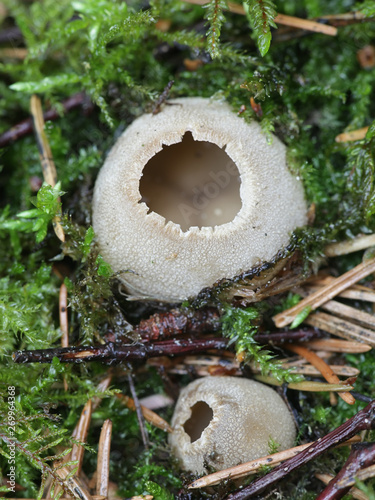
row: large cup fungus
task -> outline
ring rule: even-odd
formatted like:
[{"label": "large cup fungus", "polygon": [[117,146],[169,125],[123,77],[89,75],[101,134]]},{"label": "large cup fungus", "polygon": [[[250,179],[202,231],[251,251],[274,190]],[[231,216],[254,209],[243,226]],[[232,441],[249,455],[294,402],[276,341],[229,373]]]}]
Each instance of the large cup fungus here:
[{"label": "large cup fungus", "polygon": [[270,145],[257,122],[247,123],[233,113],[227,104],[201,98],[183,98],[175,100],[156,115],[144,115],[133,122],[118,140],[107,158],[96,183],[93,202],[93,224],[102,256],[117,271],[128,269],[133,272],[120,274],[130,296],[177,302],[196,295],[204,288],[223,278],[232,278],[261,262],[270,260],[289,241],[290,233],[297,227],[306,224],[306,205],[301,182],[288,169],[286,162],[286,147],[275,137]]},{"label": "large cup fungus", "polygon": [[282,398],[272,389],[264,384],[243,378],[231,377],[204,377],[191,383],[181,391],[172,420],[173,433],[168,437],[173,454],[180,460],[182,468],[200,474],[207,474],[207,466],[220,470],[270,454],[271,441],[278,444],[280,451],[293,446],[296,434],[293,418]]}]

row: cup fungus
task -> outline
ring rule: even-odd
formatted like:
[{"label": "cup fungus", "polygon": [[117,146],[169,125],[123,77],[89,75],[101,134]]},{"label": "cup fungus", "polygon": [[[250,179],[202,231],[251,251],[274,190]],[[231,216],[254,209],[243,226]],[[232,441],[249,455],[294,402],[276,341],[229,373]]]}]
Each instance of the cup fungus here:
[{"label": "cup fungus", "polygon": [[144,115],[133,122],[118,140],[106,160],[97,179],[93,201],[93,224],[101,254],[116,272],[129,268],[133,273],[122,273],[121,278],[129,294],[136,298],[149,298],[172,302],[178,302],[198,294],[200,290],[223,278],[232,278],[261,262],[270,260],[288,242],[291,231],[306,223],[306,206],[301,181],[289,172],[286,162],[286,147],[275,137],[270,145],[257,122],[247,123],[233,113],[227,104],[200,98],[182,98],[174,100],[157,115]]},{"label": "cup fungus", "polygon": [[263,384],[248,379],[233,377],[204,377],[191,383],[182,390],[176,405],[172,421],[173,432],[169,437],[172,453],[180,460],[182,468],[200,474],[207,474],[206,465],[220,470],[270,454],[270,445],[271,439],[278,444],[280,451],[293,446],[296,434],[293,418],[282,398],[271,388]]}]

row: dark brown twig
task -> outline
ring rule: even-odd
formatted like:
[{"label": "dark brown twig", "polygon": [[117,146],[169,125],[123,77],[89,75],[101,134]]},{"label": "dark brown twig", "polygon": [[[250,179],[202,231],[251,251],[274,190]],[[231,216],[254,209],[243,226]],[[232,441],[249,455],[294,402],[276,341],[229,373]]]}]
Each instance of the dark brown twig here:
[{"label": "dark brown twig", "polygon": [[[64,348],[57,348],[28,351],[18,351],[13,354],[13,360],[17,363],[28,363],[33,362],[44,363],[48,363],[52,362],[53,357],[57,357],[60,361],[64,362],[79,363],[85,361],[100,361],[109,363],[109,364],[127,361],[141,361],[153,357],[169,355],[182,355],[202,352],[213,349],[226,349],[228,344],[228,339],[223,338],[189,339],[184,338],[182,339],[173,339],[155,342],[149,342],[133,344],[118,344],[111,342],[102,345],[94,346],[75,346]],[[269,335],[265,334],[255,335],[254,340],[263,344],[281,344],[287,341],[295,341],[302,340],[307,341],[320,336],[320,331],[311,329],[309,330],[302,330],[281,332]]]},{"label": "dark brown twig", "polygon": [[200,352],[211,349],[225,349],[228,343],[228,339],[216,338],[210,339],[176,339],[145,344],[120,345],[111,342],[102,345],[90,347],[85,346],[37,350],[31,351],[19,351],[13,354],[13,360],[17,363],[26,363],[30,362],[49,363],[56,357],[63,362],[68,362],[99,361],[112,363],[128,361],[145,360],[151,357],[170,355],[183,355],[189,353]]},{"label": "dark brown twig", "polygon": [[375,443],[359,443],[354,445],[353,445],[348,458],[346,462],[340,471],[336,476],[319,495],[315,500],[339,500],[349,491],[353,484],[343,486],[339,485],[342,480],[353,479],[359,470],[374,464],[375,460]]},{"label": "dark brown twig", "polygon": [[226,500],[244,500],[250,498],[266,489],[285,477],[290,473],[323,453],[334,446],[350,438],[362,430],[369,430],[375,428],[375,399],[371,403],[346,422],[313,444],[297,455],[278,466],[265,476],[259,478],[248,486],[228,496]]},{"label": "dark brown twig", "polygon": [[[33,127],[32,119],[29,118],[22,121],[7,131],[0,135],[0,149],[11,143],[23,137],[32,133]],[[83,91],[78,93],[61,102],[64,112],[68,112],[73,109],[82,105],[85,105],[90,102],[88,97]],[[56,109],[52,108],[43,114],[44,121],[53,121],[58,119],[60,115]]]}]

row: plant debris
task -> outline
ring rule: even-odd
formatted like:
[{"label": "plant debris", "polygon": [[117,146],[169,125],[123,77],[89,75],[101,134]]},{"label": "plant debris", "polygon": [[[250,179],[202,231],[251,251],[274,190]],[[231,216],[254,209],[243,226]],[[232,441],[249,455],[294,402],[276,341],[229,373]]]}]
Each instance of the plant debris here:
[{"label": "plant debris", "polygon": [[[340,498],[348,491],[361,500],[370,500],[375,496],[374,443],[374,303],[375,165],[374,84],[375,9],[373,0],[363,2],[266,0],[225,1],[211,0],[124,2],[115,0],[55,1],[0,1],[0,122],[0,388],[0,490],[7,498],[54,499],[80,498],[102,500],[117,498],[157,500],[217,498],[246,499],[264,491],[281,499]],[[303,181],[309,209],[309,224],[291,234],[290,243],[271,259],[231,279],[224,278],[185,303],[168,306],[157,302],[127,300],[114,272],[99,253],[91,223],[91,197],[97,173],[116,138],[137,117],[146,112],[162,113],[171,98],[199,96],[228,102],[241,119],[258,122],[269,141],[274,133],[287,147],[289,169]],[[181,471],[167,445],[173,403],[180,389],[198,376],[247,376],[271,385],[283,395],[296,418],[298,441],[293,449],[278,453],[276,443],[270,443],[270,455],[199,479]],[[322,488],[323,471],[333,473],[329,486]],[[156,407],[147,407],[150,396],[157,399]],[[10,468],[14,450],[15,470]],[[248,474],[257,478],[249,484]]]}]

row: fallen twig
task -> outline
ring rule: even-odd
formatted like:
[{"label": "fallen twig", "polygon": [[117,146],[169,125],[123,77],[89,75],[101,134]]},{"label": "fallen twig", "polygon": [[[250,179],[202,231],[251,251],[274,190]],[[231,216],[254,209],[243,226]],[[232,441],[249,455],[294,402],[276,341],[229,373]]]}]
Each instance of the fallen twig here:
[{"label": "fallen twig", "polygon": [[[17,363],[26,363],[31,362],[48,363],[52,362],[53,357],[57,357],[60,361],[65,362],[99,361],[111,363],[136,360],[145,360],[149,358],[168,355],[183,355],[206,351],[212,349],[226,349],[229,341],[224,338],[192,339],[181,339],[177,338],[163,341],[132,344],[118,344],[111,342],[96,346],[73,346],[66,348],[58,348],[29,351],[18,351],[13,354],[13,360]],[[296,331],[257,335],[253,336],[255,341],[263,341],[266,343],[279,344],[286,341],[309,340],[320,335],[320,331],[313,329],[306,330],[302,329]]]},{"label": "fallen twig", "polygon": [[375,460],[375,443],[358,443],[353,446],[346,462],[340,471],[336,476],[318,496],[316,500],[339,500],[348,492],[355,482],[355,478],[359,470],[367,467],[373,464]]},{"label": "fallen twig", "polygon": [[13,360],[18,363],[38,362],[41,363],[52,363],[53,357],[57,357],[60,361],[65,362],[99,361],[113,363],[127,361],[146,360],[147,358],[168,355],[183,355],[189,353],[200,352],[212,349],[223,349],[227,348],[228,340],[221,338],[215,338],[213,339],[175,339],[151,343],[123,345],[110,342],[102,345],[90,347],[86,346],[37,350],[31,351],[19,351],[13,354]]},{"label": "fallen twig", "polygon": [[[366,495],[361,491],[357,488],[354,487],[349,490],[349,494],[352,495],[353,498],[357,500],[369,500],[367,495]],[[316,475],[315,473],[315,477],[323,482],[323,483],[327,485],[333,478],[334,480],[334,476],[329,474],[321,474],[317,473]]]},{"label": "fallen twig", "polygon": [[347,440],[362,430],[369,430],[375,428],[375,399],[361,411],[360,411],[353,417],[337,428],[319,440],[314,443],[294,457],[291,458],[278,466],[265,476],[259,478],[248,486],[228,496],[227,500],[244,500],[252,497],[285,477],[291,472],[315,458],[334,446]]}]

